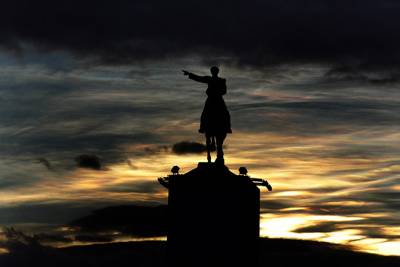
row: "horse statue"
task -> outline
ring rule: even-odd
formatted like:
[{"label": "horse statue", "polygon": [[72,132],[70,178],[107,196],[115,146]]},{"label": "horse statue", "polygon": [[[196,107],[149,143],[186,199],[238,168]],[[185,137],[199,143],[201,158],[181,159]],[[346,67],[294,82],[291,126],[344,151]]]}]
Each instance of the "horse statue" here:
[{"label": "horse statue", "polygon": [[207,97],[203,111],[201,115],[200,127],[199,132],[205,134],[207,149],[207,159],[210,164],[211,161],[211,151],[217,151],[217,157],[215,163],[224,165],[224,161],[223,144],[226,137],[227,133],[232,133],[230,119],[230,115],[223,98],[227,91],[226,80],[222,78],[218,77],[219,69],[214,65],[210,70],[212,76],[199,76],[190,72],[183,70],[184,75],[186,75],[191,79],[195,81],[208,84],[208,87],[206,91]]}]

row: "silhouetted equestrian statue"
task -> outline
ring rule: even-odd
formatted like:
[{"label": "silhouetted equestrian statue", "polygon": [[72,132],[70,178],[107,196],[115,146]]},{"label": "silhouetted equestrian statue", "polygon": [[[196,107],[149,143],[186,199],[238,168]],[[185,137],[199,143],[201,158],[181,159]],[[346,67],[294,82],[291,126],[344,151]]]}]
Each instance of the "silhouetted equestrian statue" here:
[{"label": "silhouetted equestrian statue", "polygon": [[212,76],[199,76],[184,70],[183,71],[184,75],[188,75],[189,78],[198,82],[207,83],[208,87],[206,91],[207,97],[203,111],[201,115],[201,119],[199,132],[205,134],[207,147],[207,158],[208,162],[211,162],[211,156],[210,152],[216,148],[217,152],[217,157],[215,162],[223,165],[224,163],[223,143],[226,137],[227,133],[232,133],[230,119],[230,115],[223,98],[223,95],[227,93],[226,81],[225,79],[218,77],[219,69],[215,65],[210,69]]}]

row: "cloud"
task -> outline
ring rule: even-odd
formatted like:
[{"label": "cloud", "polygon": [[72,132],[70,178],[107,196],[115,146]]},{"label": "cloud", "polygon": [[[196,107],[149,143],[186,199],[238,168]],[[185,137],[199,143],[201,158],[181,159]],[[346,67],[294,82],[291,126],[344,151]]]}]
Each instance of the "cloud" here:
[{"label": "cloud", "polygon": [[267,200],[262,200],[260,203],[260,207],[265,213],[265,211],[272,212],[276,212],[281,209],[289,208],[294,206],[294,202],[293,201],[285,200],[277,200],[269,199]]},{"label": "cloud", "polygon": [[78,167],[83,168],[87,168],[97,170],[102,170],[102,165],[101,161],[99,157],[95,155],[91,155],[84,154],[77,156],[75,159],[76,162]]},{"label": "cloud", "polygon": [[30,157],[19,159],[14,159],[11,157],[3,158],[0,162],[1,177],[0,180],[0,190],[11,191],[18,192],[19,189],[24,188],[31,188],[36,186],[43,176],[49,175],[48,170],[43,168],[44,167],[34,162]]},{"label": "cloud", "polygon": [[12,225],[24,223],[43,224],[60,224],[69,222],[73,218],[83,216],[96,207],[107,205],[111,205],[111,203],[86,203],[82,202],[66,201],[67,202],[49,203],[44,202],[42,203],[38,203],[20,204],[16,206],[2,206],[0,209],[0,225]]},{"label": "cloud", "polygon": [[333,222],[323,222],[315,225],[308,226],[296,229],[295,232],[298,233],[311,233],[320,232],[327,233],[336,231],[338,229],[337,224],[339,223]]},{"label": "cloud", "polygon": [[320,99],[304,101],[264,101],[242,104],[231,105],[231,114],[234,127],[252,132],[265,131],[288,135],[307,136],[316,136],[348,133],[364,129],[371,128],[371,125],[378,127],[387,127],[395,125],[399,119],[398,111],[399,107],[397,103],[389,101],[349,99],[339,99],[333,98]]},{"label": "cloud", "polygon": [[121,183],[117,184],[104,188],[105,191],[112,192],[125,193],[134,192],[139,193],[152,194],[158,192],[163,189],[158,182],[154,180],[155,181],[140,181]]},{"label": "cloud", "polygon": [[127,158],[126,162],[129,167],[133,170],[136,170],[137,168],[137,166],[135,166],[132,160],[128,159]]},{"label": "cloud", "polygon": [[34,234],[33,237],[36,240],[40,243],[49,242],[56,242],[65,243],[69,243],[73,242],[73,239],[69,237],[59,234],[40,233],[36,234]]},{"label": "cloud", "polygon": [[[343,223],[344,222],[321,222],[314,225],[298,228],[293,232],[300,233],[326,233],[328,234],[332,232],[338,231],[342,231],[348,229],[359,229],[363,234],[369,238],[383,238],[387,239],[396,238],[400,237],[399,235],[386,233],[388,232],[384,230],[385,225],[384,221],[379,221],[372,219],[369,219],[361,221],[351,221]],[[391,225],[396,226],[396,224],[394,223]]]},{"label": "cloud", "polygon": [[201,2],[189,0],[184,5],[179,1],[148,0],[134,1],[119,0],[108,3],[101,4],[93,0],[83,2],[62,0],[55,2],[48,0],[31,2],[20,0],[3,2],[3,13],[0,20],[1,42],[3,48],[11,50],[18,54],[22,52],[27,44],[41,51],[66,51],[80,56],[96,58],[106,63],[122,63],[184,55],[201,54],[210,64],[216,61],[229,61],[252,66],[263,66],[286,63],[311,63],[351,65],[361,69],[397,68],[399,61],[400,38],[394,32],[400,31],[397,21],[400,8],[400,4],[392,0],[372,1],[330,1],[308,2],[292,0],[282,2],[275,0],[251,2],[237,1],[221,1],[217,3],[207,0]]},{"label": "cloud", "polygon": [[52,170],[52,167],[50,162],[45,158],[38,158],[37,161],[45,166],[48,170]]},{"label": "cloud", "polygon": [[189,153],[198,154],[207,151],[207,147],[203,144],[195,142],[191,142],[183,141],[184,142],[175,143],[172,148],[172,151],[176,154],[191,154]]},{"label": "cloud", "polygon": [[148,154],[153,154],[163,152],[167,152],[169,149],[169,147],[165,145],[147,145],[143,147],[143,151]]},{"label": "cloud", "polygon": [[117,206],[109,207],[93,211],[92,214],[74,221],[69,225],[77,227],[83,231],[119,231],[126,234],[130,234],[136,236],[162,236],[166,235],[167,219],[167,206],[146,206],[125,205],[121,206]]},{"label": "cloud", "polygon": [[76,241],[87,242],[110,242],[114,239],[113,238],[109,236],[93,235],[84,234],[80,235],[76,235],[75,238]]},{"label": "cloud", "polygon": [[369,83],[377,85],[392,85],[396,83],[400,80],[400,73],[396,70],[366,70],[357,68],[357,66],[349,66],[343,65],[345,66],[337,66],[332,68],[326,72],[325,77],[328,80],[338,81],[351,82],[360,84],[364,84]]}]

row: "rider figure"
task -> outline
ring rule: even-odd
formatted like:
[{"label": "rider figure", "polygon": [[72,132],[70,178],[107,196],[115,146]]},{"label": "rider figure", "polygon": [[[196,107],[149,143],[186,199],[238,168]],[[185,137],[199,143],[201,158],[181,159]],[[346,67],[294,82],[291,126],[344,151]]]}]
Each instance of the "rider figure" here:
[{"label": "rider figure", "polygon": [[210,150],[212,143],[215,143],[214,138],[216,139],[217,147],[217,157],[216,162],[224,163],[222,146],[227,133],[232,133],[230,121],[230,115],[224,101],[223,96],[226,92],[227,88],[225,79],[218,77],[219,69],[215,65],[210,69],[212,76],[199,76],[184,70],[184,75],[188,75],[190,79],[194,80],[198,82],[207,83],[208,87],[206,91],[207,97],[203,111],[201,116],[201,120],[199,132],[205,134],[206,138],[208,154],[207,158],[209,162],[211,161]]}]

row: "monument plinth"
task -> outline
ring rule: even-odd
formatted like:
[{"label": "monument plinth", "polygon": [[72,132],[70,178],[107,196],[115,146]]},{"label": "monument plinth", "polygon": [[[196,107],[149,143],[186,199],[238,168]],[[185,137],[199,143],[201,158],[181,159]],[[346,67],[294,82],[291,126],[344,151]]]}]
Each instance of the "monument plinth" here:
[{"label": "monument plinth", "polygon": [[260,191],[248,176],[234,174],[225,166],[212,163],[199,163],[198,167],[183,175],[171,175],[165,180],[163,185],[169,189],[168,204],[169,227],[167,241],[170,267],[183,266],[191,267],[206,266],[257,266],[258,257]]}]

